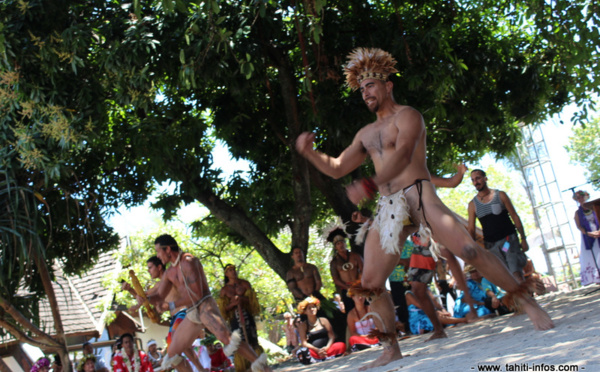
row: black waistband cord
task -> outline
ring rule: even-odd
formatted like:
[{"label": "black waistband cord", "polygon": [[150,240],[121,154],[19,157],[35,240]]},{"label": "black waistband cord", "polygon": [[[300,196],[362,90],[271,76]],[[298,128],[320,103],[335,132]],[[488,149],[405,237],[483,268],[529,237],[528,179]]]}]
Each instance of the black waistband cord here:
[{"label": "black waistband cord", "polygon": [[422,210],[422,215],[427,227],[431,230],[431,227],[426,217],[424,207],[422,200],[422,188],[423,190],[422,182],[425,181],[431,182],[429,180],[425,179],[417,179],[414,184],[416,186],[418,194],[418,198],[419,202],[417,211],[418,210]]}]

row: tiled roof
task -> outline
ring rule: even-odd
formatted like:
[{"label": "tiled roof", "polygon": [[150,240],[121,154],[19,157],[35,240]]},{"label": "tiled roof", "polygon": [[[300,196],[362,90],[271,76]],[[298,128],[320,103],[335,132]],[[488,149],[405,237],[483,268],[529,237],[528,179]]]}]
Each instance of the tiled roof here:
[{"label": "tiled roof", "polygon": [[[56,280],[53,285],[63,325],[66,336],[102,333],[104,328],[104,320],[105,312],[98,305],[112,295],[107,289],[102,286],[102,280],[105,275],[119,268],[117,263],[113,258],[114,252],[101,254],[93,268],[81,276],[66,277],[60,269],[55,270]],[[55,334],[53,319],[48,301],[45,299],[40,302],[40,328],[51,335]],[[15,341],[14,337],[0,339],[0,344],[10,343]]]}]

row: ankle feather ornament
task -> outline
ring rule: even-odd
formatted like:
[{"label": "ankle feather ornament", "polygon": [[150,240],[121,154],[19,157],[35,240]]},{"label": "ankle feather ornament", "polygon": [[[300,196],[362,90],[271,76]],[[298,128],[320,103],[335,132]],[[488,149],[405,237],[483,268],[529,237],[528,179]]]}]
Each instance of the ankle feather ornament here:
[{"label": "ankle feather ornament", "polygon": [[267,358],[266,353],[263,353],[251,364],[251,368],[252,372],[259,372],[264,371],[264,370],[267,365]]},{"label": "ankle feather ornament", "polygon": [[223,349],[223,351],[227,357],[228,357],[234,354],[237,350],[238,349],[241,342],[241,333],[239,329],[232,333],[230,339],[230,343],[226,346]]},{"label": "ankle feather ornament", "polygon": [[530,277],[525,280],[526,281],[521,282],[515,290],[511,291],[507,291],[506,295],[502,299],[502,303],[508,308],[516,311],[520,310],[520,306],[518,302],[517,303],[517,298],[523,296],[529,296],[531,291],[535,291],[536,285],[534,278]]}]

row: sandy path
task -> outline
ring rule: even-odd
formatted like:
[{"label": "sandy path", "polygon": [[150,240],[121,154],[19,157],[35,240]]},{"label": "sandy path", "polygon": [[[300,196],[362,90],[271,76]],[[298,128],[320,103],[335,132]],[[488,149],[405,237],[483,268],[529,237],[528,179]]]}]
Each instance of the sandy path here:
[{"label": "sandy path", "polygon": [[[369,370],[373,372],[396,371],[477,371],[486,366],[496,366],[498,371],[557,371],[568,365],[571,371],[600,371],[600,291],[589,294],[599,286],[578,289],[569,293],[555,292],[538,298],[539,303],[547,310],[555,323],[555,329],[541,332],[535,331],[526,316],[503,316],[473,324],[463,325],[447,329],[449,338],[425,343],[426,335],[416,336],[400,341],[400,346],[405,357],[401,360],[383,367]],[[297,363],[287,363],[276,368],[277,371],[354,371],[367,362],[374,359],[382,352],[379,348],[355,353],[337,359],[308,366],[304,366]]]}]

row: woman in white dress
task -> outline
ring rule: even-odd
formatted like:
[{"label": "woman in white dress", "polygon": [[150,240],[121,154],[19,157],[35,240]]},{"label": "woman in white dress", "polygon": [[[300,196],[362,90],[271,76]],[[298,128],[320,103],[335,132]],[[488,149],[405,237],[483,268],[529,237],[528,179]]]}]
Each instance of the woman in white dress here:
[{"label": "woman in white dress", "polygon": [[594,283],[600,283],[600,226],[596,213],[592,210],[584,208],[583,205],[589,198],[589,194],[585,191],[580,190],[574,193],[573,199],[579,203],[579,207],[575,214],[575,220],[577,228],[581,231],[582,237],[582,241],[579,259],[580,259],[580,270],[581,284],[584,286]]}]

